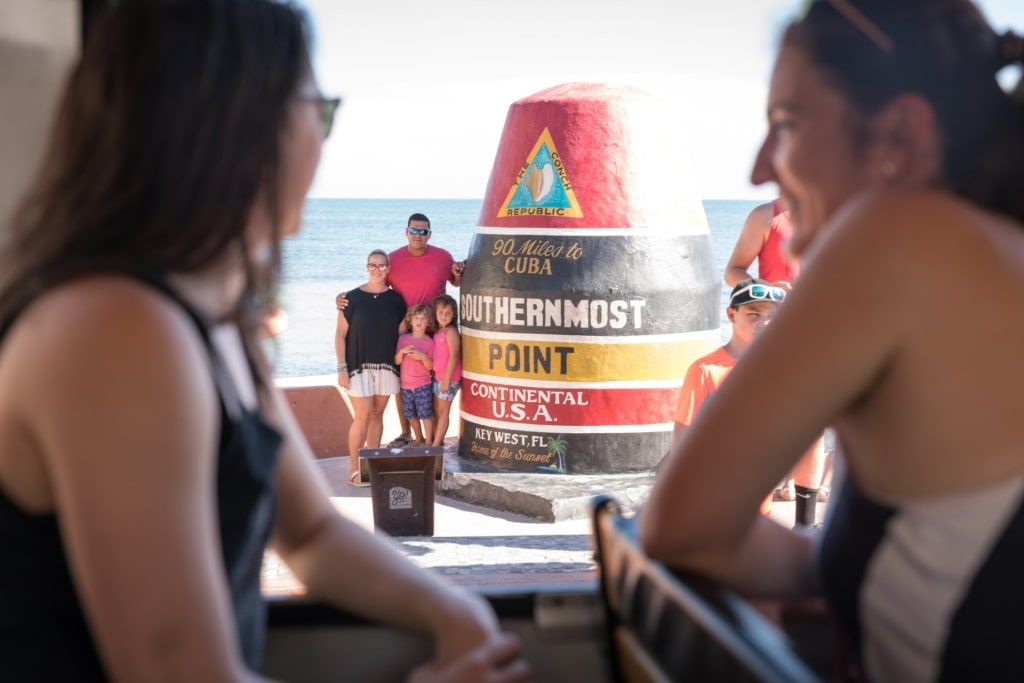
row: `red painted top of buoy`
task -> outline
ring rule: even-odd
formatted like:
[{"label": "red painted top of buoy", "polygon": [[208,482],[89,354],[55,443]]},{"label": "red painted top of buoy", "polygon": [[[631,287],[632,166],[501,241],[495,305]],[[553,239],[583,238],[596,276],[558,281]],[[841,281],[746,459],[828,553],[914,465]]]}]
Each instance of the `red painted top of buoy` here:
[{"label": "red painted top of buoy", "polygon": [[700,200],[686,155],[676,144],[679,123],[663,100],[635,87],[589,83],[571,83],[555,86],[516,101],[510,106],[486,191],[480,217],[481,226],[566,228],[645,227],[670,219],[677,227],[682,217],[695,212]]}]

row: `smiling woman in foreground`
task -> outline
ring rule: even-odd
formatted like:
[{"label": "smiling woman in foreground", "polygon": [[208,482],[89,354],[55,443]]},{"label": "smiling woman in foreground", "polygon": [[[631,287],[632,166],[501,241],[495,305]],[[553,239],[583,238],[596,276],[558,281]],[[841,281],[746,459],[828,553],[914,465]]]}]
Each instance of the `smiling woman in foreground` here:
[{"label": "smiling woman in foreground", "polygon": [[[814,2],[785,32],[771,81],[767,106],[769,131],[753,168],[754,183],[774,182],[795,226],[790,250],[802,263],[802,277],[771,325],[713,396],[665,463],[640,521],[644,548],[656,559],[709,574],[753,597],[824,594],[872,681],[1024,679],[1024,663],[1016,644],[1024,628],[1024,424],[1022,415],[1024,304],[1024,108],[996,83],[1000,67],[1023,60],[1021,39],[996,34],[967,0],[835,0]],[[834,496],[821,546],[757,514],[758,504],[823,428],[833,426],[849,472],[838,496]]]}]

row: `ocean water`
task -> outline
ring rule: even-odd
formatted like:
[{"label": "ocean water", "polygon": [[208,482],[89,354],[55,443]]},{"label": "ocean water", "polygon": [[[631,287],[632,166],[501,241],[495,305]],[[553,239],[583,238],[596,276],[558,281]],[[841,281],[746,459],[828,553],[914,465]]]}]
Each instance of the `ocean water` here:
[{"label": "ocean water", "polygon": [[[465,258],[475,233],[482,201],[461,199],[309,199],[304,207],[302,227],[298,235],[285,242],[281,302],[289,317],[287,329],[270,344],[275,366],[275,376],[281,378],[334,374],[335,366],[333,339],[337,314],[334,302],[336,293],[350,289],[366,281],[365,258],[372,249],[381,248],[390,251],[405,243],[404,229],[407,217],[414,212],[424,213],[430,218],[432,227],[431,244],[448,249],[456,259]],[[759,200],[705,200],[704,206],[717,268],[720,277],[746,216]],[[729,288],[722,281],[722,337],[728,339],[731,329],[723,311]],[[448,289],[457,299],[457,290]]]}]

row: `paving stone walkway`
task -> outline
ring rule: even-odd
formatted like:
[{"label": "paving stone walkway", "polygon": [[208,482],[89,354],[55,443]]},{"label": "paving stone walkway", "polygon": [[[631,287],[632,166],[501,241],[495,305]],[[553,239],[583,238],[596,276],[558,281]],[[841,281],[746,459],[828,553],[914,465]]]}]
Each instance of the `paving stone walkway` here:
[{"label": "paving stone walkway", "polygon": [[[436,496],[434,511],[434,536],[393,537],[398,549],[419,566],[444,574],[457,583],[478,588],[538,585],[596,585],[597,580],[589,520],[582,518],[547,523],[519,514],[492,509],[443,496]],[[332,489],[332,501],[338,510],[369,530],[374,531],[371,489],[348,485],[348,457],[341,457],[318,461]],[[268,552],[263,569],[263,588],[267,594],[301,594],[302,589],[283,564],[272,552]],[[792,525],[794,503],[775,501],[772,517],[784,525]],[[825,504],[818,504],[818,519],[823,519]]]}]

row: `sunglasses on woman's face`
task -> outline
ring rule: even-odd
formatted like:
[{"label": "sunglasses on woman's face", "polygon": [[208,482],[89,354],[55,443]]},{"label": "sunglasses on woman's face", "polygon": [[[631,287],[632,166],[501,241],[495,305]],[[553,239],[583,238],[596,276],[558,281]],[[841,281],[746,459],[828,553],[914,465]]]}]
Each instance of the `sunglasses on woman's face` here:
[{"label": "sunglasses on woman's face", "polygon": [[408,227],[407,230],[412,235],[424,236],[430,233],[430,228],[420,228]]},{"label": "sunglasses on woman's face", "polygon": [[300,101],[313,102],[318,106],[320,122],[324,139],[327,139],[332,129],[335,115],[342,102],[341,97],[327,98],[321,95],[305,96],[299,97]]},{"label": "sunglasses on woman's face", "polygon": [[386,270],[390,265],[386,263],[367,263],[367,270]]}]

